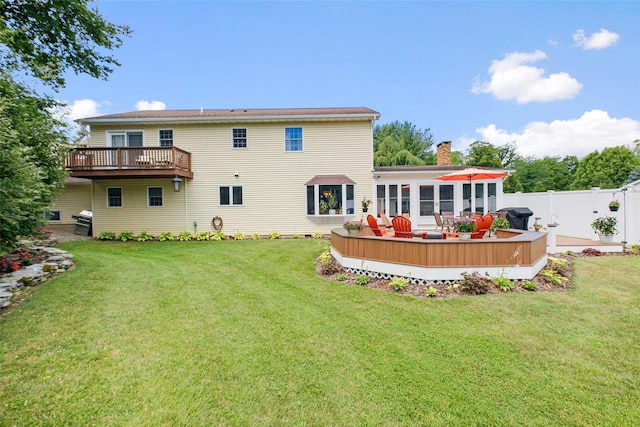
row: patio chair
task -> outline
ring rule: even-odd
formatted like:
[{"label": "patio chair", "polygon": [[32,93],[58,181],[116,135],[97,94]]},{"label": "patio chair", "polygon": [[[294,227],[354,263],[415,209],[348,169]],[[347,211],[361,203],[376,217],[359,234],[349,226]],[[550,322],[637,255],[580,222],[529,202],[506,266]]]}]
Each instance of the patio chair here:
[{"label": "patio chair", "polygon": [[381,212],[380,217],[385,227],[387,227],[387,229],[392,229],[393,227],[392,223],[386,215],[387,214],[382,213]]},{"label": "patio chair", "polygon": [[436,228],[435,226],[434,231],[438,231],[438,227],[442,233],[443,231],[444,233],[444,223],[442,218],[438,212],[434,212],[433,215],[435,219],[436,223]]},{"label": "patio chair", "polygon": [[386,229],[384,233],[379,227],[376,218],[371,215],[367,215],[367,221],[370,228],[374,235],[378,236],[382,236],[386,233]]},{"label": "patio chair", "polygon": [[411,221],[406,218],[402,216],[395,216],[392,221],[394,232],[394,237],[405,238],[414,238],[412,231],[411,225]]},{"label": "patio chair", "polygon": [[485,235],[491,226],[493,222],[493,217],[490,213],[483,216],[477,215],[473,218],[476,223],[476,227],[474,231],[473,231],[471,235],[471,239],[482,239]]}]

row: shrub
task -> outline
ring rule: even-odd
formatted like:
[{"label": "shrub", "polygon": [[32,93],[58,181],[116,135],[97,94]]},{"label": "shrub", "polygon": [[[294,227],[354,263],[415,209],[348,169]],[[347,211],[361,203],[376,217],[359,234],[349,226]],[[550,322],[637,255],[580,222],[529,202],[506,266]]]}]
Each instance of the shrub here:
[{"label": "shrub", "polygon": [[153,240],[154,237],[152,235],[145,231],[144,231],[140,233],[137,240],[140,241],[144,241]]},{"label": "shrub", "polygon": [[302,236],[298,233],[294,233],[293,236],[294,239],[300,239],[301,237]]},{"label": "shrub", "polygon": [[224,240],[226,236],[224,232],[220,231],[217,231],[210,236],[211,240],[218,241]]},{"label": "shrub", "polygon": [[233,236],[232,236],[234,240],[244,240],[245,237],[243,233],[241,232],[238,232],[234,233]]},{"label": "shrub", "polygon": [[198,241],[207,241],[211,239],[211,237],[208,231],[203,231],[201,232],[197,232],[195,235],[195,239]]},{"label": "shrub", "polygon": [[319,257],[322,264],[327,264],[333,258],[330,252],[331,251],[325,250],[327,251],[322,252]]},{"label": "shrub", "polygon": [[268,234],[269,239],[279,239],[281,235],[280,232],[276,231],[273,231]]},{"label": "shrub", "polygon": [[436,297],[437,295],[437,290],[432,286],[428,286],[425,292],[427,297]]},{"label": "shrub", "polygon": [[551,261],[552,267],[556,270],[560,269],[564,269],[568,267],[568,263],[566,259],[557,258],[549,256],[547,260]]},{"label": "shrub", "polygon": [[260,235],[257,233],[253,233],[251,237],[252,240],[258,240],[260,239]]},{"label": "shrub", "polygon": [[632,245],[631,246],[631,250],[632,254],[636,255],[640,253],[640,244],[634,244]]},{"label": "shrub", "polygon": [[116,238],[116,234],[112,232],[102,232],[99,237],[100,240],[115,240]]},{"label": "shrub", "polygon": [[455,283],[447,286],[447,292],[453,292],[457,291],[460,287],[461,286],[459,283]]},{"label": "shrub", "polygon": [[531,281],[526,281],[522,283],[522,287],[527,290],[530,291],[537,291],[538,289],[536,283]]},{"label": "shrub", "polygon": [[562,284],[562,282],[567,280],[569,280],[558,273],[556,271],[547,269],[544,269],[540,271],[540,273],[547,278],[550,283],[557,286],[558,285]]},{"label": "shrub", "polygon": [[355,279],[355,283],[360,286],[363,286],[369,283],[370,282],[370,278],[368,276],[364,275],[360,275]]},{"label": "shrub", "polygon": [[189,241],[193,238],[193,234],[191,232],[187,231],[182,231],[184,232],[179,233],[177,237],[179,241]]},{"label": "shrub", "polygon": [[345,274],[341,273],[336,276],[336,280],[341,281],[342,281],[346,280],[347,276]]},{"label": "shrub", "polygon": [[118,240],[125,242],[129,240],[133,240],[134,238],[134,234],[130,231],[125,231],[127,230],[123,231],[118,235]]},{"label": "shrub", "polygon": [[492,279],[496,284],[503,292],[507,292],[511,291],[514,287],[514,283],[509,279],[503,275],[495,277],[492,277]]},{"label": "shrub", "polygon": [[461,287],[463,291],[474,295],[485,294],[490,290],[494,283],[490,278],[480,276],[478,272],[474,272],[470,274],[465,272],[466,273],[462,273],[463,279],[461,283]]},{"label": "shrub", "polygon": [[390,283],[394,290],[399,291],[399,290],[403,290],[407,285],[409,281],[408,279],[401,277],[395,277],[390,280]]},{"label": "shrub", "polygon": [[319,239],[324,237],[323,233],[317,231],[312,233],[312,238]]},{"label": "shrub", "polygon": [[592,256],[602,256],[603,254],[601,251],[594,248],[586,248],[581,252],[584,254]]},{"label": "shrub", "polygon": [[174,240],[172,233],[168,232],[161,232],[158,237],[158,240],[161,241],[170,241]]}]

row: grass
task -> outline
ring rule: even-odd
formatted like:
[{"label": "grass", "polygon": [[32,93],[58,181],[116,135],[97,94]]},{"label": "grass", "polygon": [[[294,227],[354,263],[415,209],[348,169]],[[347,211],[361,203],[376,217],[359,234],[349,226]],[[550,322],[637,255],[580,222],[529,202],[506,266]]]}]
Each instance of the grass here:
[{"label": "grass", "polygon": [[404,297],[362,287],[324,281],[315,274],[313,261],[326,242],[315,240],[265,240],[209,242],[71,242],[64,247],[76,256],[77,268],[40,288],[0,322],[0,425],[187,426],[234,425],[503,425],[616,425],[640,425],[640,290],[637,277],[639,257],[601,257],[576,260],[575,289],[566,293],[518,293],[435,300]]}]

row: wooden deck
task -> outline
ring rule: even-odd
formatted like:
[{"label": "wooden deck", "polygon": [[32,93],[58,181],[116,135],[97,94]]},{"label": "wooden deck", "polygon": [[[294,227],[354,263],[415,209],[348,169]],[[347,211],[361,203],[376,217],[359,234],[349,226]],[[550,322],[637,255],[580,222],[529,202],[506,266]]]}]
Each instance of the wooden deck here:
[{"label": "wooden deck", "polygon": [[75,149],[68,154],[64,166],[71,172],[71,176],[83,178],[169,177],[177,176],[187,178],[194,178],[191,169],[191,154],[176,147],[160,147],[110,148],[87,148]]},{"label": "wooden deck", "polygon": [[427,240],[419,238],[409,239],[369,236],[365,230],[358,235],[351,236],[343,229],[333,229],[331,235],[331,249],[334,256],[344,268],[366,274],[373,273],[382,277],[402,276],[421,282],[448,280],[457,280],[461,278],[461,273],[477,271],[482,274],[499,275],[503,274],[512,279],[530,279],[546,265],[547,256],[546,233],[517,230],[499,230],[497,237],[466,241],[452,240]]}]

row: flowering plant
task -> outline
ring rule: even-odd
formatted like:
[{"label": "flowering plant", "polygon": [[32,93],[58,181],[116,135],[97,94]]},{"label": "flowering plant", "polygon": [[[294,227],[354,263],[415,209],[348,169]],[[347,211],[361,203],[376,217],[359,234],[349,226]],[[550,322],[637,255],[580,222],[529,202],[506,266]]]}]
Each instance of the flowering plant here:
[{"label": "flowering plant", "polygon": [[614,200],[613,200],[609,203],[609,207],[619,207],[620,205],[619,201],[616,199]]},{"label": "flowering plant", "polygon": [[459,232],[466,233],[473,232],[476,227],[476,223],[473,219],[469,218],[460,218],[456,220],[454,224],[454,228]]},{"label": "flowering plant", "polygon": [[343,227],[348,230],[362,230],[364,227],[362,223],[358,221],[348,221],[343,224]]},{"label": "flowering plant", "polygon": [[363,198],[361,202],[362,207],[367,209],[371,202],[371,200],[366,198],[366,196],[363,196]]}]

